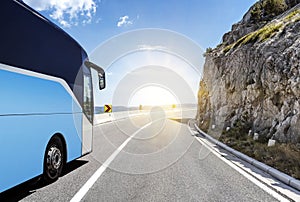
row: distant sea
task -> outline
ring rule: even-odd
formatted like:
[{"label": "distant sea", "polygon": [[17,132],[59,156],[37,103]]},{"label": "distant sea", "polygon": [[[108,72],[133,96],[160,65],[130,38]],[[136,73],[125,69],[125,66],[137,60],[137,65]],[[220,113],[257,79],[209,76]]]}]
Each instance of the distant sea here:
[{"label": "distant sea", "polygon": [[[112,112],[115,112],[128,111],[138,110],[140,108],[136,107],[131,107],[117,106],[113,106],[112,108]],[[95,114],[99,114],[104,113],[104,108],[103,106],[99,107],[101,106],[96,106],[95,109]]]},{"label": "distant sea", "polygon": [[[139,110],[139,107],[133,107],[117,106],[113,106],[112,108],[112,112],[130,111]],[[95,114],[99,114],[104,113],[104,106],[96,106],[95,109]],[[181,107],[182,108],[197,108],[197,104],[184,104],[180,105]],[[153,107],[151,106],[143,106],[142,109],[145,110],[149,110]],[[166,107],[171,108],[171,104],[170,106],[163,106]],[[180,106],[176,106],[177,109]]]}]

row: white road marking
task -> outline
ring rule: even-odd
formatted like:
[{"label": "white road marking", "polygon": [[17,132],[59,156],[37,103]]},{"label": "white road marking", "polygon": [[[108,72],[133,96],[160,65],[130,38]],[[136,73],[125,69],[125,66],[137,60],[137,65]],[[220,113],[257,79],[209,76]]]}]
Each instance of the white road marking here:
[{"label": "white road marking", "polygon": [[[142,127],[134,133],[121,144],[114,152],[103,164],[90,178],[81,188],[74,196],[70,201],[71,202],[80,202],[89,190],[104,172],[106,169],[117,156],[129,142],[134,136],[147,127],[153,123],[151,122]],[[234,169],[253,183],[278,200],[284,202],[290,202],[290,201],[267,186],[239,167],[235,164],[228,160],[222,157],[222,155],[216,151],[212,148],[211,148],[202,140],[200,138],[195,136],[196,140],[198,141],[208,149],[216,156],[228,165]],[[191,130],[189,131],[193,134]]]},{"label": "white road marking", "polygon": [[[199,137],[195,136],[196,140],[198,140],[199,141],[201,145],[203,145],[208,149],[216,156],[228,165],[234,169],[249,180],[263,190],[278,200],[284,202],[290,202],[290,200],[289,200],[278,193],[270,188],[248,173],[239,167],[237,165],[226,159],[219,153],[209,146],[202,140]],[[191,131],[193,135],[193,133],[191,130],[190,133]]]},{"label": "white road marking", "polygon": [[103,163],[101,167],[98,168],[98,169],[89,179],[74,196],[70,201],[71,202],[78,202],[82,200],[82,199],[86,194],[89,190],[104,172],[106,169],[116,157],[123,149],[134,136],[147,127],[153,123],[154,122],[150,122],[142,127],[134,133],[121,144],[107,160]]}]

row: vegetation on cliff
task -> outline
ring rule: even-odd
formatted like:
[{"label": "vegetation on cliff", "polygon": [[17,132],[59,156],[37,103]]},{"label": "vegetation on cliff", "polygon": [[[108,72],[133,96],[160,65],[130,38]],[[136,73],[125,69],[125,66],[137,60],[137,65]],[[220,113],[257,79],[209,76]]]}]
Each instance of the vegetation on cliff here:
[{"label": "vegetation on cliff", "polygon": [[[226,53],[230,50],[237,47],[250,43],[260,42],[264,42],[280,31],[285,30],[283,29],[292,23],[298,22],[300,19],[300,9],[297,9],[287,15],[279,20],[273,21],[259,29],[249,33],[239,39],[235,42],[231,44],[224,47],[223,52]],[[213,50],[209,51],[212,52],[212,51]]]}]

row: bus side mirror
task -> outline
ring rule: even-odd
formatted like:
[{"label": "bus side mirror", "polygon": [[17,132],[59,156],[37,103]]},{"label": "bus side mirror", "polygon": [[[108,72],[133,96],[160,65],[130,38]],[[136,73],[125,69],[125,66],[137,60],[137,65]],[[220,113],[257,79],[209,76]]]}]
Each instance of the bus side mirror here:
[{"label": "bus side mirror", "polygon": [[105,74],[106,73],[102,73],[98,72],[99,84],[99,89],[102,90],[106,87]]},{"label": "bus side mirror", "polygon": [[97,71],[98,73],[99,85],[99,89],[102,90],[106,87],[105,75],[105,71],[100,67],[93,63],[87,60],[84,63],[86,67],[91,68]]}]

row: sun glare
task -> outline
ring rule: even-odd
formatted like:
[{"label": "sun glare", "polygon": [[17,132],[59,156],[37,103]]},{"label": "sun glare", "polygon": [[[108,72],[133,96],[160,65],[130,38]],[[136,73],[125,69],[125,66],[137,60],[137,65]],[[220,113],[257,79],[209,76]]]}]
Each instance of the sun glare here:
[{"label": "sun glare", "polygon": [[175,96],[168,90],[164,88],[157,86],[148,86],[140,89],[134,93],[131,97],[129,101],[129,106],[137,106],[141,105],[146,106],[162,106],[175,105],[179,104]]}]

